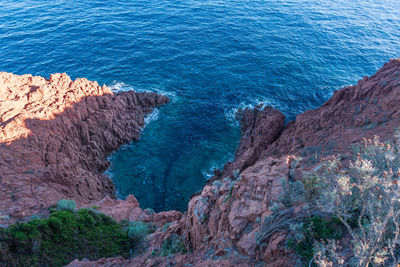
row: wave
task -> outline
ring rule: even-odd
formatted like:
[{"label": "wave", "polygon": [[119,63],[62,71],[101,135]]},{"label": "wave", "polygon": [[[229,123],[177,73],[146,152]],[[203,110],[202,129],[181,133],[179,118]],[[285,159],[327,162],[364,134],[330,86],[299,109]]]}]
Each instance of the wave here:
[{"label": "wave", "polygon": [[258,97],[258,98],[251,99],[247,99],[247,100],[240,103],[237,106],[224,108],[224,115],[227,120],[228,121],[230,126],[235,127],[235,128],[240,126],[240,121],[238,115],[239,110],[243,110],[247,108],[252,109],[253,109],[260,106],[271,106],[279,109],[279,104],[278,106],[275,102],[274,104],[270,99]]},{"label": "wave", "polygon": [[167,91],[156,88],[149,89],[137,88],[123,82],[117,81],[113,81],[108,87],[114,92],[118,93],[132,90],[136,92],[151,92],[167,96],[170,98],[172,103],[176,102],[178,98],[176,93],[174,92]]},{"label": "wave", "polygon": [[[292,120],[299,114],[311,109],[315,109],[321,106],[321,102],[322,104],[332,97],[335,90],[338,90],[346,86],[343,86],[332,88],[329,86],[324,86],[312,91],[306,99],[301,98],[297,96],[292,96],[288,94],[290,92],[283,92],[280,98],[272,98],[265,96],[260,96],[252,98],[248,98],[241,102],[237,105],[233,107],[231,106],[224,108],[224,115],[230,126],[235,127],[240,127],[240,118],[237,114],[239,110],[243,110],[247,108],[253,109],[256,108],[262,108],[266,106],[270,106],[280,111],[285,115],[286,119]],[[293,103],[302,103],[304,104],[297,109],[299,110],[293,110]]]},{"label": "wave", "polygon": [[214,171],[217,170],[218,170],[222,169],[223,165],[224,164],[212,164],[212,165],[209,169],[205,169],[201,170],[201,173],[206,181],[210,180],[214,175]]},{"label": "wave", "polygon": [[229,162],[232,162],[234,159],[234,153],[228,153],[228,155],[225,155],[220,161],[219,159],[219,163],[215,162],[216,161],[210,162],[212,163],[208,166],[212,166],[210,168],[201,170],[201,173],[205,180],[207,181],[213,177],[214,175],[214,171],[217,170],[223,170],[224,166]]},{"label": "wave", "polygon": [[157,120],[159,117],[159,110],[156,108],[154,108],[152,112],[146,115],[144,118],[145,126],[144,124],[143,129],[151,122]]},{"label": "wave", "polygon": [[118,93],[119,92],[123,92],[131,90],[133,90],[135,89],[131,86],[123,82],[121,82],[113,81],[108,87],[114,92]]},{"label": "wave", "polygon": [[112,171],[111,165],[112,163],[113,157],[112,155],[114,152],[108,157],[107,156],[107,161],[111,163],[110,165],[107,170],[102,173],[106,175],[112,180],[114,175],[114,173]]}]

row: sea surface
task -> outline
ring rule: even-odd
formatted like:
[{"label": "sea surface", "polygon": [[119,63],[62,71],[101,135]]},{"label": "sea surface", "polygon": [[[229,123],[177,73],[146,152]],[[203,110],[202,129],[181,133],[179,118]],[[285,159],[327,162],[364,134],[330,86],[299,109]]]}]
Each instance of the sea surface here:
[{"label": "sea surface", "polygon": [[84,77],[112,87],[116,92],[125,90],[152,91],[168,95],[172,101],[148,116],[140,141],[126,144],[110,156],[111,165],[108,171],[115,184],[119,198],[134,194],[144,208],[151,208],[157,211],[172,209],[185,210],[190,196],[200,190],[215,169],[232,159],[240,137],[240,129],[234,115],[239,108],[250,107],[262,102],[281,110],[290,121],[299,113],[318,107],[331,96],[334,90],[356,82],[365,75],[371,75],[387,61],[400,56],[400,0],[367,0],[290,0],[286,1],[272,0],[137,0],[131,1],[103,0],[0,0],[0,70],[20,74],[28,73],[48,77],[51,73],[65,72],[73,78]]}]

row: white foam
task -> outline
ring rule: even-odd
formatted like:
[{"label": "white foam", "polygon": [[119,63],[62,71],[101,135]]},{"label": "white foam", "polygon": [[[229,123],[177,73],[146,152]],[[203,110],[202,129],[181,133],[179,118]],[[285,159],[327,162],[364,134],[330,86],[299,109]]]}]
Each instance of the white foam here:
[{"label": "white foam", "polygon": [[123,82],[113,81],[108,87],[114,92],[122,92],[132,90],[134,90],[135,89],[131,86]]},{"label": "white foam", "polygon": [[149,123],[158,119],[159,117],[159,110],[156,108],[154,108],[152,112],[146,115],[144,119],[145,124],[143,128],[144,129]]},{"label": "white foam", "polygon": [[213,162],[208,166],[212,166],[210,168],[201,170],[201,172],[205,180],[207,181],[213,177],[214,175],[214,171],[217,170],[222,170],[225,164],[230,161],[233,161],[234,157],[234,155],[230,155],[229,157],[225,156],[224,159],[222,159],[220,163]]},{"label": "white foam", "polygon": [[114,173],[112,172],[111,172],[110,168],[106,170],[103,174],[107,175],[110,179],[114,179],[113,178]]},{"label": "white foam", "polygon": [[214,175],[214,170],[219,169],[220,169],[220,166],[214,165],[212,167],[206,170],[207,169],[203,169],[201,172],[205,180],[207,181],[213,177]]},{"label": "white foam", "polygon": [[117,81],[113,81],[108,87],[114,92],[118,93],[119,92],[123,92],[132,90],[136,92],[151,92],[167,96],[172,100],[170,101],[174,103],[176,102],[178,98],[175,92],[170,92],[156,88],[149,89],[137,88],[123,82]]},{"label": "white foam", "polygon": [[177,94],[174,92],[170,92],[159,89],[155,89],[151,90],[146,90],[142,92],[154,92],[161,95],[168,96],[170,99],[172,103],[176,103],[178,99]]},{"label": "white foam", "polygon": [[243,110],[247,108],[248,108],[252,109],[261,104],[263,104],[263,106],[271,106],[275,107],[274,103],[272,103],[270,99],[264,98],[255,98],[253,99],[249,99],[240,103],[240,104],[235,107],[227,108],[224,109],[224,115],[225,117],[228,121],[231,126],[236,128],[240,126],[240,123],[236,115],[239,110]]}]

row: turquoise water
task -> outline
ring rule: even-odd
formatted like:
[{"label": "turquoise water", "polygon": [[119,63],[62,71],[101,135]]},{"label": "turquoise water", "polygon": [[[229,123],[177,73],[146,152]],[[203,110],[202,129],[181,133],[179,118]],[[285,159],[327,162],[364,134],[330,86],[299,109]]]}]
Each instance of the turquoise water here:
[{"label": "turquoise water", "polygon": [[293,0],[289,1],[268,0],[180,1],[139,0],[131,1],[60,0],[46,1],[0,0],[0,70],[21,74],[29,73],[46,77],[55,72],[67,72],[72,78],[83,77],[110,85],[115,91],[131,89],[164,93],[170,96],[173,101],[150,115],[140,141],[125,145],[111,156],[110,174],[116,185],[119,197],[123,198],[132,192],[139,200],[142,207],[158,210],[176,209],[185,210],[190,195],[201,189],[213,168],[220,167],[232,157],[240,136],[238,124],[234,119],[234,113],[239,107],[250,106],[260,102],[267,103],[281,110],[290,120],[305,110],[317,107],[330,97],[334,90],[355,82],[363,76],[372,74],[391,58],[400,56],[400,3],[396,1]]}]

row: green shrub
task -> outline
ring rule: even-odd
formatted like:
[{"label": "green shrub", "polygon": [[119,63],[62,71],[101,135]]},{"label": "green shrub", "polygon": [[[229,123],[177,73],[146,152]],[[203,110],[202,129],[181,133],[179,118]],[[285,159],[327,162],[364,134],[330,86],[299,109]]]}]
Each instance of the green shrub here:
[{"label": "green shrub", "polygon": [[[257,245],[261,247],[261,248],[267,244],[271,236],[278,232],[285,231],[289,231],[291,225],[296,223],[298,221],[299,217],[293,213],[294,209],[292,208],[287,209],[287,208],[278,207],[277,203],[274,203],[273,213],[269,216],[266,216],[264,220],[261,224],[260,231],[256,235],[256,241]],[[260,221],[261,223],[261,218]]]},{"label": "green shrub", "polygon": [[242,180],[242,178],[240,174],[240,170],[238,169],[237,169],[232,172],[233,178],[234,180],[238,181]]},{"label": "green shrub", "polygon": [[62,199],[58,201],[57,206],[57,210],[60,211],[64,210],[74,212],[76,211],[76,204],[74,200],[72,200]]},{"label": "green shrub", "polygon": [[0,221],[5,221],[9,220],[9,216],[7,215],[2,215],[1,211],[0,213]]},{"label": "green shrub", "polygon": [[309,262],[313,258],[314,254],[313,249],[315,242],[327,241],[332,239],[337,240],[342,236],[342,225],[339,219],[335,217],[330,219],[327,219],[321,216],[315,215],[305,219],[303,223],[292,226],[291,233],[287,239],[287,243],[288,247],[294,250],[301,258],[305,262]]},{"label": "green shrub", "polygon": [[227,195],[224,200],[224,203],[229,202],[227,201],[231,200],[233,191],[235,185],[235,181],[232,181],[229,186],[229,190]]},{"label": "green shrub", "polygon": [[130,222],[128,226],[127,231],[128,235],[132,242],[135,246],[139,245],[149,233],[150,231],[149,227],[146,223],[142,222]]},{"label": "green shrub", "polygon": [[55,211],[46,219],[37,219],[24,223],[17,223],[12,225],[7,228],[0,228],[0,262],[5,264],[5,266],[63,266],[75,259],[87,258],[91,260],[95,260],[104,257],[112,257],[121,256],[128,258],[130,254],[131,244],[128,235],[123,226],[104,214],[98,213],[88,209],[82,209],[77,212],[71,212],[67,210]]},{"label": "green shrub", "polygon": [[168,228],[171,224],[172,223],[165,223],[162,228],[162,231],[165,232],[166,232]]},{"label": "green shrub", "polygon": [[170,236],[165,240],[164,241],[161,248],[161,256],[167,256],[172,255],[176,253],[186,253],[187,251],[186,247],[179,236],[176,234],[174,234]]},{"label": "green shrub", "polygon": [[30,219],[31,220],[37,220],[41,218],[38,214],[35,214],[31,216]]}]

